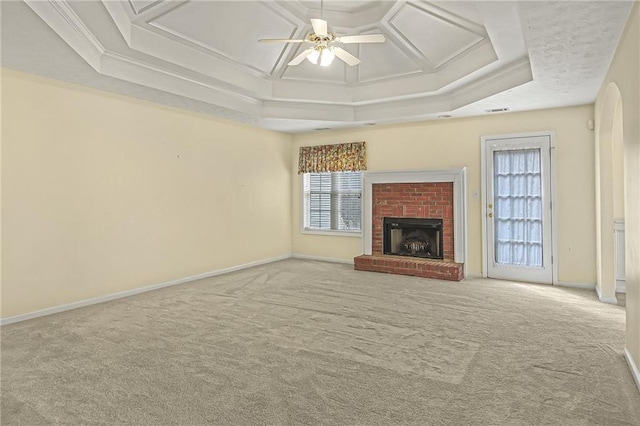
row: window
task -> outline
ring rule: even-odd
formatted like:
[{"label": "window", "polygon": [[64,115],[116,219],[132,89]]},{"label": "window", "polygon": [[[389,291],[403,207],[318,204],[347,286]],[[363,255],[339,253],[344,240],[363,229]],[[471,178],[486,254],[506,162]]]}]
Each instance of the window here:
[{"label": "window", "polygon": [[304,224],[305,230],[318,231],[336,231],[359,232],[361,228],[361,210],[362,172],[304,173]]}]

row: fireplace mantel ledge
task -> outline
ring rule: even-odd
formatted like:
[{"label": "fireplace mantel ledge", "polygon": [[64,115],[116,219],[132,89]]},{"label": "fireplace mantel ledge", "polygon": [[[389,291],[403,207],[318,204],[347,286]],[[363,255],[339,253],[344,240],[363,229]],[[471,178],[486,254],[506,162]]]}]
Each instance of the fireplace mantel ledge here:
[{"label": "fireplace mantel ledge", "polygon": [[465,274],[466,276],[467,236],[466,182],[466,167],[462,168],[419,170],[375,171],[367,171],[363,173],[363,222],[362,226],[363,246],[363,254],[372,255],[372,190],[373,184],[392,183],[430,183],[453,182],[454,243],[454,262],[464,264]]}]

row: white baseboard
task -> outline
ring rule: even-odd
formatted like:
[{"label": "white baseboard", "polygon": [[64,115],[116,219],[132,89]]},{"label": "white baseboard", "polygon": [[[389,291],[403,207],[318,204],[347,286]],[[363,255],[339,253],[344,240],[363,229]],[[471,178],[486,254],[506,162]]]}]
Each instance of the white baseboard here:
[{"label": "white baseboard", "polygon": [[616,293],[626,293],[626,281],[624,280],[616,280]]},{"label": "white baseboard", "polygon": [[333,258],[317,256],[301,254],[295,254],[295,253],[291,255],[292,258],[321,261],[336,263],[347,264],[353,265],[354,263],[353,259],[350,260],[337,258]]},{"label": "white baseboard", "polygon": [[576,288],[583,289],[594,290],[596,289],[596,285],[592,283],[581,283],[577,282],[561,281],[557,281],[554,285],[555,285],[563,287]]},{"label": "white baseboard", "polygon": [[617,304],[617,299],[614,297],[603,297],[600,289],[596,284],[595,289],[599,300],[604,303],[615,304]]},{"label": "white baseboard", "polygon": [[2,326],[14,323],[83,307],[105,302],[159,289],[215,276],[229,273],[261,265],[291,258],[290,254],[257,261],[192,276],[178,279],[162,283],[150,285],[94,298],[79,301],[18,315],[0,319],[0,326]]},{"label": "white baseboard", "polygon": [[626,347],[624,351],[625,358],[628,364],[631,371],[631,372],[639,391],[640,391],[640,372],[638,369],[637,365],[634,360],[633,357]]}]

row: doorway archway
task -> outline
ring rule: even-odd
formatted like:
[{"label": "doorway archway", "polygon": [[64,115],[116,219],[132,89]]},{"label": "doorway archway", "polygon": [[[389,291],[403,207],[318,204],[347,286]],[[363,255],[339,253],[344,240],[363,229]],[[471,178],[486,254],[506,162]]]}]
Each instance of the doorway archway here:
[{"label": "doorway archway", "polygon": [[622,98],[619,89],[615,83],[610,83],[606,89],[600,116],[596,118],[596,215],[597,275],[596,290],[601,301],[609,303],[617,303],[616,292],[617,270],[619,254],[617,250],[615,230],[624,226],[624,151]]}]

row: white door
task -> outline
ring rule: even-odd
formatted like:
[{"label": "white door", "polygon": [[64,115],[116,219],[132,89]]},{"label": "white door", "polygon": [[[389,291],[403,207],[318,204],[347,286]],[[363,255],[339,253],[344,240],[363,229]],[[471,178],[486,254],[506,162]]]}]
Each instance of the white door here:
[{"label": "white door", "polygon": [[553,277],[552,271],[551,210],[550,136],[521,137],[505,139],[485,139],[486,179],[486,229],[487,277],[551,284]]}]

